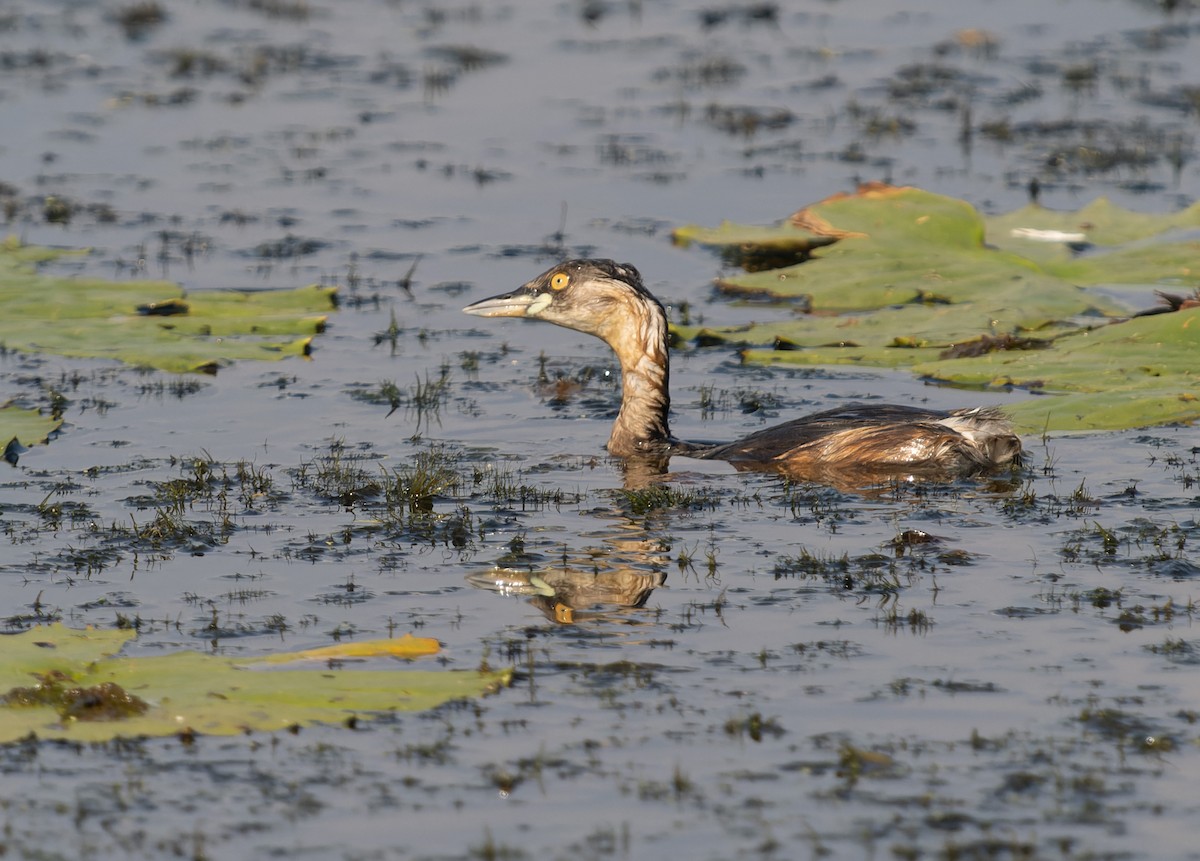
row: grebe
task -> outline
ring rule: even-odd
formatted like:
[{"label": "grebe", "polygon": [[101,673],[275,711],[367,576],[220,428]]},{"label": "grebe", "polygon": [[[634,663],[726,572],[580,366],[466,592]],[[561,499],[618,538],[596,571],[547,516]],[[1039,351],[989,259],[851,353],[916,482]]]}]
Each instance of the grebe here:
[{"label": "grebe", "polygon": [[770,469],[803,479],[907,473],[949,477],[985,471],[1019,460],[1022,446],[1009,421],[996,408],[968,408],[948,412],[909,406],[856,404],[821,412],[761,430],[727,444],[689,443],[673,438],[668,427],[669,397],[668,331],[665,311],[633,266],[604,259],[577,259],[558,264],[514,291],[475,302],[462,310],[469,314],[486,317],[521,317],[545,321],[601,338],[614,350],[622,370],[622,401],[606,448],[614,457],[666,459],[673,455],[728,461],[740,469]]}]

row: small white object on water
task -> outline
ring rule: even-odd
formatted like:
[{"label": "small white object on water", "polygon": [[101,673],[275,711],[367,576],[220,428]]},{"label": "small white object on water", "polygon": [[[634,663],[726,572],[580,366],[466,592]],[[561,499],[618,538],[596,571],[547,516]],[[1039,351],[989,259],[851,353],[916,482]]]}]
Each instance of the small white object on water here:
[{"label": "small white object on water", "polygon": [[1042,230],[1031,228],[1013,228],[1010,233],[1011,237],[1033,241],[1054,243],[1086,242],[1088,236],[1084,233],[1071,233],[1053,230]]}]

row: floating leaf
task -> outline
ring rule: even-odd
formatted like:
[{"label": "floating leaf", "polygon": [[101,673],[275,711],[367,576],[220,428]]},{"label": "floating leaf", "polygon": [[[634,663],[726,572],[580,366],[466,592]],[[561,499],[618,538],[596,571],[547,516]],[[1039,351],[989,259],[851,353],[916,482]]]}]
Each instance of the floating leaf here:
[{"label": "floating leaf", "polygon": [[327,311],[333,307],[337,288],[313,286],[283,291],[204,291],[184,295],[179,285],[164,281],[115,282],[92,278],[51,277],[37,272],[34,264],[69,252],[20,246],[11,238],[0,245],[0,301],[6,311],[0,321],[0,344],[11,350],[52,353],[71,357],[104,358],[175,372],[215,372],[222,364],[243,359],[273,360],[309,352],[312,336],[324,330]]},{"label": "floating leaf", "polygon": [[[986,218],[988,243],[1037,261],[1047,271],[1059,272],[1078,261],[1085,270],[1094,262],[1125,255],[1142,247],[1152,248],[1160,255],[1165,252],[1173,259],[1183,260],[1190,247],[1188,272],[1183,274],[1193,285],[1200,284],[1200,268],[1196,254],[1197,231],[1200,227],[1200,202],[1176,213],[1158,214],[1137,213],[1123,208],[1104,198],[1100,198],[1076,211],[1057,211],[1031,204],[1013,212]],[[1056,233],[1069,238],[1065,241],[1038,241],[1038,235],[1051,236]],[[1081,283],[1101,283],[1102,279]],[[1137,244],[1149,241],[1144,247]]]},{"label": "floating leaf", "polygon": [[1200,365],[1195,361],[1200,352],[1200,307],[1189,310],[1134,319],[1059,339],[1052,350],[1001,352],[978,357],[920,364],[913,368],[917,373],[968,385],[1010,385],[1047,391],[1051,394],[1009,406],[1008,411],[1024,429],[1032,431],[1048,426],[1055,430],[1117,429],[1146,425],[1149,417],[1156,423],[1191,421],[1200,416]]},{"label": "floating leaf", "polygon": [[[1200,203],[1171,214],[1145,214],[1128,211],[1104,199],[1099,199],[1075,212],[1058,212],[1031,205],[1009,214],[988,218],[988,240],[997,247],[1013,251],[1034,260],[1045,273],[1081,286],[1119,285],[1135,293],[1140,286],[1143,306],[1153,305],[1152,289],[1188,291],[1200,285]],[[1072,237],[1066,242],[1037,241],[1039,237],[1055,234]]]},{"label": "floating leaf", "polygon": [[28,446],[45,442],[49,435],[62,425],[62,420],[44,416],[38,409],[25,409],[9,403],[0,405],[0,451],[14,442],[22,446]]},{"label": "floating leaf", "polygon": [[1015,254],[996,251],[984,242],[985,224],[978,212],[964,202],[914,188],[897,188],[872,184],[853,195],[840,194],[791,215],[791,222],[840,239],[807,262],[775,270],[721,279],[717,286],[729,293],[806,299],[813,311],[823,314],[891,310],[908,305],[948,307],[970,305],[941,316],[939,340],[944,342],[990,330],[1033,329],[1072,317],[1120,311],[1115,305],[1040,271],[1036,264]]},{"label": "floating leaf", "polygon": [[[972,386],[1015,386],[1064,395],[1037,399],[1011,408],[1024,430],[1132,427],[1200,418],[1194,357],[1200,344],[1200,332],[1177,313],[1122,321],[1130,309],[1085,286],[1144,285],[1146,308],[1154,302],[1151,290],[1200,285],[1199,205],[1172,216],[1142,216],[1100,200],[1077,213],[1051,213],[1036,206],[986,221],[965,202],[915,189],[871,184],[850,195],[837,195],[791,215],[789,225],[838,240],[804,263],[722,279],[718,286],[730,293],[803,300],[810,313],[783,321],[720,329],[675,328],[675,336],[705,344],[728,342],[743,346],[744,360],[796,364],[846,364],[910,368],[922,375]],[[706,239],[746,243],[751,231],[725,224]]]},{"label": "floating leaf", "polygon": [[[346,669],[340,664],[350,657],[396,655],[393,641],[384,640],[243,661],[193,652],[134,658],[121,658],[120,649],[136,635],[124,630],[74,630],[57,623],[0,639],[0,744],[28,736],[98,742],[116,737],[168,735],[186,731],[204,734],[233,734],[256,730],[270,731],[322,722],[340,722],[353,715],[427,709],[458,698],[479,696],[508,684],[508,671],[402,671],[387,669]],[[267,667],[281,661],[321,659],[320,668],[300,669]],[[428,650],[429,640],[409,637],[395,641],[406,658],[412,648]]]},{"label": "floating leaf", "polygon": [[438,640],[430,638],[418,638],[409,633],[400,638],[344,643],[292,653],[283,653],[265,656],[259,660],[265,663],[277,664],[299,661],[324,661],[344,659],[362,659],[376,657],[412,658],[436,654],[441,649]]},{"label": "floating leaf", "polygon": [[727,261],[751,271],[785,265],[807,258],[814,249],[829,245],[837,241],[837,237],[816,234],[788,222],[775,226],[767,227],[749,226],[725,222],[715,230],[695,225],[689,225],[676,229],[672,235],[674,242],[684,246],[693,243],[716,248]]}]

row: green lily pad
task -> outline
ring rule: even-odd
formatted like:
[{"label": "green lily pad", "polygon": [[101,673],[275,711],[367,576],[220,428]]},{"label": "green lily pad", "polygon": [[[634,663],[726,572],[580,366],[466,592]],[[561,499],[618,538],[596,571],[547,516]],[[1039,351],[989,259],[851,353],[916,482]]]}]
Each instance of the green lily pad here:
[{"label": "green lily pad", "polygon": [[[1037,262],[1044,270],[1082,284],[1115,283],[1135,283],[1149,276],[1158,281],[1177,281],[1182,286],[1200,286],[1200,234],[1200,203],[1175,213],[1159,214],[1137,213],[1118,206],[1103,197],[1074,212],[1057,211],[1031,204],[1013,212],[986,218],[988,243]],[[1138,268],[1130,273],[1115,272],[1126,261]]]},{"label": "green lily pad", "polygon": [[215,372],[221,365],[238,360],[272,360],[309,353],[313,336],[324,330],[327,312],[334,307],[336,288],[313,286],[283,291],[208,291],[185,294],[180,285],[165,281],[114,282],[101,279],[44,276],[34,264],[71,252],[25,247],[10,239],[0,244],[0,301],[6,311],[0,321],[0,345],[13,351],[50,353],[78,358],[103,358],[174,372]]},{"label": "green lily pad", "polygon": [[25,409],[9,403],[0,405],[0,451],[5,450],[14,440],[22,446],[29,446],[45,442],[50,434],[62,425],[62,420],[44,416],[38,409]]},{"label": "green lily pad", "polygon": [[[1151,305],[1150,289],[1194,288],[1200,281],[1200,249],[1194,228],[1200,224],[1200,205],[1172,216],[1142,216],[1100,201],[1076,213],[1052,213],[1037,207],[986,220],[965,202],[917,189],[870,184],[853,194],[837,195],[791,215],[787,225],[838,240],[803,263],[721,279],[717,284],[729,293],[802,300],[808,313],[785,320],[728,328],[674,328],[676,337],[706,344],[729,342],[742,346],[745,361],[911,368],[918,374],[970,386],[1017,386],[1061,396],[1038,398],[1010,409],[1024,430],[1132,427],[1200,419],[1194,368],[1200,336],[1185,312],[1123,320],[1129,309],[1087,286],[1144,285]],[[734,224],[704,234],[707,243],[745,243],[753,233]]]},{"label": "green lily pad", "polygon": [[1192,421],[1200,415],[1200,366],[1195,359],[1200,353],[1200,307],[1189,310],[1138,318],[1058,339],[1052,350],[993,353],[977,357],[915,364],[915,373],[966,385],[1014,386],[1051,392],[1046,396],[1014,404],[1007,410],[1024,429],[1032,431],[1047,427],[1054,430],[1120,429],[1147,425],[1147,415],[1157,424]]},{"label": "green lily pad", "polygon": [[[811,261],[779,269],[720,279],[717,285],[727,293],[805,299],[816,313],[829,314],[887,310],[909,305],[951,306],[970,303],[973,313],[943,315],[940,340],[947,342],[990,329],[1032,329],[1074,316],[1115,313],[1121,310],[1105,299],[1090,296],[1075,286],[1042,272],[1035,263],[1012,253],[1000,252],[985,243],[985,221],[968,203],[918,189],[871,185],[852,195],[837,195],[791,215],[789,222],[836,238],[838,243],[822,250]],[[724,225],[731,242],[745,242],[738,225]]]},{"label": "green lily pad", "polygon": [[1032,228],[1046,230],[1077,231],[1085,234],[1088,242],[1104,247],[1115,247],[1142,240],[1156,238],[1175,230],[1190,231],[1200,228],[1200,202],[1174,213],[1140,213],[1121,207],[1102,197],[1074,211],[1053,210],[1035,204],[1031,204],[1007,214],[987,218],[989,240],[998,245],[1013,241],[1004,237],[1014,228]]},{"label": "green lily pad", "polygon": [[[858,313],[838,315],[807,315],[786,320],[723,328],[673,327],[677,337],[710,345],[721,343],[750,348],[770,346],[774,352],[766,354],[761,350],[749,349],[743,354],[751,360],[802,364],[857,365],[880,367],[906,367],[935,360],[942,352],[991,332],[988,318],[982,317],[964,321],[964,308],[953,306],[906,305],[880,313]],[[1037,327],[1018,330],[1037,340],[1050,340],[1060,335],[1080,331],[1079,326],[1048,321]]]},{"label": "green lily pad", "polygon": [[[345,669],[345,662],[370,655],[397,656],[421,653],[421,640],[413,638],[356,643],[351,650],[305,652],[247,660],[190,652],[135,658],[120,657],[121,648],[136,635],[124,630],[74,630],[58,623],[0,638],[0,744],[28,737],[97,741],[121,737],[171,735],[181,733],[228,735],[256,730],[271,731],[313,724],[341,722],[352,716],[429,709],[455,699],[479,696],[509,684],[509,671],[416,671]],[[274,664],[291,659],[321,662],[307,669],[277,669]]]},{"label": "green lily pad", "polygon": [[750,226],[724,222],[720,227],[713,229],[695,225],[689,225],[676,229],[672,235],[675,242],[683,247],[693,243],[715,248],[726,261],[751,271],[774,268],[805,259],[816,249],[837,242],[837,237],[818,234],[788,222],[768,227]]}]

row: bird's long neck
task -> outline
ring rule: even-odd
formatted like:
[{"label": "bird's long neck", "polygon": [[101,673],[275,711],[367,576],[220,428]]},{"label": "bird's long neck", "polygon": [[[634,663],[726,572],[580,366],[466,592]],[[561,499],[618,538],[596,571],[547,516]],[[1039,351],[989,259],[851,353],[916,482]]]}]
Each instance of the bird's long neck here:
[{"label": "bird's long neck", "polygon": [[671,439],[668,425],[669,399],[669,364],[666,316],[661,305],[655,299],[642,295],[632,295],[621,299],[630,306],[611,316],[614,323],[602,336],[619,358],[622,375],[622,402],[607,447],[610,454],[621,457],[639,454],[659,454]]}]

